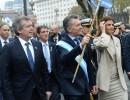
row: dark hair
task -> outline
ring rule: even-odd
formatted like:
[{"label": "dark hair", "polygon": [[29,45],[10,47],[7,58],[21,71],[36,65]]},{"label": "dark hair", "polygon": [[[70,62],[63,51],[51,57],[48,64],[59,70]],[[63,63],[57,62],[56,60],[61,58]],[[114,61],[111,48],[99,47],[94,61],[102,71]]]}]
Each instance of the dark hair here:
[{"label": "dark hair", "polygon": [[63,26],[65,31],[68,32],[68,30],[67,30],[72,24],[72,19],[79,19],[79,17],[77,15],[73,14],[69,15],[68,16],[64,18],[63,22]]},{"label": "dark hair", "polygon": [[48,30],[48,27],[44,25],[42,25],[37,28],[37,33],[40,34],[42,28],[47,28]]},{"label": "dark hair", "polygon": [[[101,20],[100,22],[105,21],[105,22],[111,20],[114,22],[114,19],[110,16],[104,16]],[[101,35],[101,31],[100,27],[98,27],[98,31],[96,35],[97,37]]]},{"label": "dark hair", "polygon": [[32,20],[30,18],[26,16],[21,16],[23,17],[20,17],[14,20],[12,27],[16,35],[20,35],[19,34],[17,30],[19,30],[23,29],[24,26],[23,21],[27,21]]}]

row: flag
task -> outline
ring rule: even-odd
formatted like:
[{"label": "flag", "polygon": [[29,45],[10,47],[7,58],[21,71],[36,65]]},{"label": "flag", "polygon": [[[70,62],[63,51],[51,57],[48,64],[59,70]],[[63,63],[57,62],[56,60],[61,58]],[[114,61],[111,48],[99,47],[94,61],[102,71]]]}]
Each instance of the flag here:
[{"label": "flag", "polygon": [[100,7],[101,6],[105,8],[110,9],[112,7],[113,3],[109,0],[102,0]]},{"label": "flag", "polygon": [[[110,9],[112,7],[113,3],[109,0],[102,0],[100,6],[104,7],[105,8]],[[95,0],[91,0],[91,5],[97,6],[97,2],[96,4]]]},{"label": "flag", "polygon": [[6,23],[10,26],[12,26],[12,22],[13,23],[11,19],[9,17],[5,17],[5,18],[1,20]]}]

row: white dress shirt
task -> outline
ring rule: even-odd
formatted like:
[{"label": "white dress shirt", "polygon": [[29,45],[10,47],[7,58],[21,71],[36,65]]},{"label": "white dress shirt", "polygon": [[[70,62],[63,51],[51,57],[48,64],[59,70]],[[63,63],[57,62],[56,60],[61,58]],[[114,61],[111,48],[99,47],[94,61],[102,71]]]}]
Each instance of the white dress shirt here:
[{"label": "white dress shirt", "polygon": [[[48,41],[45,43],[41,41],[40,42],[42,43],[43,53],[46,60],[48,68],[49,74],[51,71],[51,63],[50,52],[49,45]],[[49,54],[48,55],[48,57],[45,56],[46,54],[45,53]],[[47,49],[46,51],[44,50]],[[45,47],[46,45],[46,49]]]},{"label": "white dress shirt", "polygon": [[8,38],[7,40],[5,40],[0,37],[1,42],[2,46],[2,47],[6,44],[4,42],[6,41],[8,44],[9,42]]},{"label": "white dress shirt", "polygon": [[[28,59],[27,50],[26,51],[27,46],[24,44],[27,43],[26,41],[19,37],[18,38],[22,46],[27,57]],[[34,62],[35,60],[34,55],[34,51],[33,46],[29,38],[29,41],[28,41],[30,45],[29,44],[29,48],[31,52],[33,59]]]}]

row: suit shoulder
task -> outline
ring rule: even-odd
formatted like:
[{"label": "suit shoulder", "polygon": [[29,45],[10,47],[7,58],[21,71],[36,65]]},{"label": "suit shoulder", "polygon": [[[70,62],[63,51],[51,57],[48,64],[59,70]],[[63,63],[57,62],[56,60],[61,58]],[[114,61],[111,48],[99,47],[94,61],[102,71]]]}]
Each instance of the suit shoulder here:
[{"label": "suit shoulder", "polygon": [[32,42],[37,44],[41,44],[41,42],[34,39],[31,39]]},{"label": "suit shoulder", "polygon": [[56,46],[56,44],[50,41],[48,41],[49,44],[55,46]]},{"label": "suit shoulder", "polygon": [[130,34],[126,34],[125,36],[126,38],[130,38]]}]

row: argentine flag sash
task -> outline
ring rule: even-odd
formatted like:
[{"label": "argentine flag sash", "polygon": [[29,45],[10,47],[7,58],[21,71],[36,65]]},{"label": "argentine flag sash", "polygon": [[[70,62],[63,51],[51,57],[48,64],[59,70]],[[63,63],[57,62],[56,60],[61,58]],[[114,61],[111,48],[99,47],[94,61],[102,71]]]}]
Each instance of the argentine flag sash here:
[{"label": "argentine flag sash", "polygon": [[[59,46],[69,51],[69,52],[74,48],[72,46],[67,43],[63,41],[60,41],[56,44]],[[80,65],[84,72],[87,80],[89,82],[88,74],[87,69],[87,64],[83,58],[82,59]],[[78,55],[75,59],[78,64],[78,61],[80,57],[80,55]]]}]

